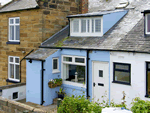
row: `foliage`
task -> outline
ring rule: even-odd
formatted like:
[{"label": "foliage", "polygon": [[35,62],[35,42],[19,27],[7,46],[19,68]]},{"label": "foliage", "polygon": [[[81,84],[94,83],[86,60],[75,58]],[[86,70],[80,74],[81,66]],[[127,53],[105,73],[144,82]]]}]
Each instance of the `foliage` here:
[{"label": "foliage", "polygon": [[77,97],[71,96],[72,97],[66,96],[59,107],[57,113],[101,113],[102,107],[100,106],[96,103],[91,102],[88,100],[83,96],[75,96]]},{"label": "foliage", "polygon": [[134,101],[130,104],[134,105],[131,107],[131,111],[134,113],[150,113],[150,101],[146,101],[142,100],[138,97],[136,97],[136,98],[132,100]]},{"label": "foliage", "polygon": [[67,40],[69,37],[67,37],[59,41],[54,45],[57,47],[62,47],[63,46],[63,42]]},{"label": "foliage", "polygon": [[61,94],[65,94],[65,90],[62,90],[64,89],[60,87],[59,91],[57,92],[56,90],[56,93]]},{"label": "foliage", "polygon": [[52,79],[50,80],[49,80],[48,84],[50,88],[55,88],[53,87],[61,86],[62,82],[62,79]]}]

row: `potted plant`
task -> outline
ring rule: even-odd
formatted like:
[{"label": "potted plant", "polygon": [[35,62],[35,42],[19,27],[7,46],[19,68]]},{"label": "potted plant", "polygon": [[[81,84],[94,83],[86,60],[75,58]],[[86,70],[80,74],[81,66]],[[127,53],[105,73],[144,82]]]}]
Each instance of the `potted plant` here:
[{"label": "potted plant", "polygon": [[53,88],[57,87],[56,80],[52,80],[52,79],[48,82],[48,86],[51,88]]},{"label": "potted plant", "polygon": [[59,98],[63,99],[65,94],[64,90],[62,90],[64,89],[60,87],[59,91],[57,92],[58,96],[58,98]]}]

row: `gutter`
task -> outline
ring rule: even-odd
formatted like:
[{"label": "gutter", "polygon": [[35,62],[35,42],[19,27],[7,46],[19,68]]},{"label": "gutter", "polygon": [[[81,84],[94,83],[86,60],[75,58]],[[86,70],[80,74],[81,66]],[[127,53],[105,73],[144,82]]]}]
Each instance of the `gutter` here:
[{"label": "gutter", "polygon": [[93,51],[91,50],[104,51],[117,52],[127,52],[140,53],[150,54],[150,52],[139,51],[129,50],[117,50],[113,49],[115,50],[109,49],[101,49],[87,48],[78,48],[64,47],[51,47],[43,46],[39,46],[39,48],[43,48],[52,49],[66,49],[79,50],[86,50]]},{"label": "gutter", "polygon": [[35,50],[33,49],[25,56],[24,57],[24,58],[20,60],[20,83],[21,81],[21,64],[22,62],[25,58],[27,56],[32,52]]},{"label": "gutter", "polygon": [[86,57],[87,61],[87,67],[86,65],[87,70],[86,68],[87,74],[87,81],[86,88],[87,92],[86,90],[87,100],[90,96],[89,95],[89,58],[90,60],[89,55],[89,50],[87,50],[87,59]]}]

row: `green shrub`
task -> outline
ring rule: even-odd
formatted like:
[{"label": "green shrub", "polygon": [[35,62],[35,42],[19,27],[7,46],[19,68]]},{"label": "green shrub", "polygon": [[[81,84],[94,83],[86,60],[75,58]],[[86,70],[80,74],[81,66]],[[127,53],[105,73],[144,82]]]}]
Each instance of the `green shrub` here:
[{"label": "green shrub", "polygon": [[132,105],[134,106],[131,107],[131,111],[134,113],[150,113],[150,101],[146,101],[142,100],[138,97],[134,99],[133,100]]},{"label": "green shrub", "polygon": [[57,113],[93,113],[91,112],[96,113],[101,113],[102,107],[101,107],[96,103],[91,102],[88,100],[83,96],[75,96],[77,97],[71,96],[73,97],[66,96],[59,107]]}]

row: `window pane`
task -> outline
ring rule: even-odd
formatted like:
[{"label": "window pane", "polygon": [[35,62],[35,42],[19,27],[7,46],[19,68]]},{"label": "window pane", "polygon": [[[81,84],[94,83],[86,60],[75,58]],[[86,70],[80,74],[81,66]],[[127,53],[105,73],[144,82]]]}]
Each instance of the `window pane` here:
[{"label": "window pane", "polygon": [[72,57],[63,57],[63,61],[72,62]]},{"label": "window pane", "polygon": [[86,20],[81,20],[81,32],[86,32]]},{"label": "window pane", "polygon": [[20,40],[20,26],[15,26],[16,28],[16,40]]},{"label": "window pane", "polygon": [[101,19],[96,19],[95,22],[95,32],[101,32]]},{"label": "window pane", "polygon": [[10,62],[13,62],[13,57],[10,57]]},{"label": "window pane", "polygon": [[85,83],[85,66],[72,65],[68,64],[64,64],[63,67],[63,78],[67,81],[75,82],[79,83],[83,83],[81,84]]},{"label": "window pane", "polygon": [[88,32],[90,32],[90,21],[88,19],[87,23],[88,25]]},{"label": "window pane", "polygon": [[74,20],[73,23],[73,32],[79,32],[79,20]]},{"label": "window pane", "polygon": [[92,19],[92,32],[94,32],[94,19]]},{"label": "window pane", "polygon": [[14,65],[12,64],[10,64],[10,78],[13,78],[14,80]]},{"label": "window pane", "polygon": [[16,71],[16,79],[17,79],[21,78],[19,76],[19,65],[15,65]]},{"label": "window pane", "polygon": [[10,40],[14,40],[14,26],[10,26]]},{"label": "window pane", "polygon": [[118,81],[125,82],[129,83],[130,78],[129,77],[129,72],[127,72],[115,71],[115,81]]},{"label": "window pane", "polygon": [[15,63],[19,63],[19,58],[15,58]]},{"label": "window pane", "polygon": [[75,58],[75,62],[80,63],[84,63],[84,58]]},{"label": "window pane", "polygon": [[15,19],[15,23],[18,24],[19,24],[19,19]]},{"label": "window pane", "polygon": [[150,14],[148,15],[147,16],[147,32],[150,32]]},{"label": "window pane", "polygon": [[148,63],[148,69],[150,69],[150,63]]},{"label": "window pane", "polygon": [[58,65],[57,64],[58,60],[56,59],[54,59],[53,62],[53,69],[58,69]]},{"label": "window pane", "polygon": [[10,24],[14,24],[14,19],[10,19]]},{"label": "window pane", "polygon": [[125,65],[115,64],[115,69],[120,69],[129,71],[127,70],[129,70],[129,66],[127,65]]}]

